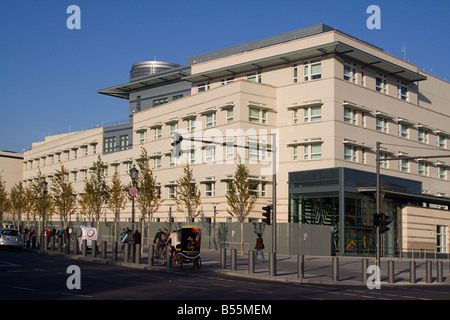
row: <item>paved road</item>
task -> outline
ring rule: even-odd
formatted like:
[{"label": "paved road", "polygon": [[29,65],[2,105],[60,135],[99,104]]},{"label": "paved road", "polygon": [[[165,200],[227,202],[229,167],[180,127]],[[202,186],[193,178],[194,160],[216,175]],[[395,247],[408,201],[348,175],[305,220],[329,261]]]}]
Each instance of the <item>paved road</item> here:
[{"label": "paved road", "polygon": [[[449,285],[421,286],[415,285],[383,286],[381,290],[369,290],[366,286],[362,285],[296,283],[273,281],[267,281],[262,279],[238,277],[226,272],[216,273],[211,266],[217,267],[217,261],[204,255],[202,269],[197,271],[190,268],[163,270],[148,270],[112,264],[95,263],[87,260],[68,258],[71,256],[41,254],[36,252],[26,251],[21,253],[15,252],[0,252],[0,299],[15,300],[142,300],[218,300],[225,301],[258,300],[262,301],[279,300],[290,301],[301,300],[407,300],[450,299]],[[71,275],[66,270],[71,265],[77,265],[80,269],[81,275],[80,279],[81,289],[68,290],[66,282]],[[257,268],[265,268],[266,264],[259,263]]]}]

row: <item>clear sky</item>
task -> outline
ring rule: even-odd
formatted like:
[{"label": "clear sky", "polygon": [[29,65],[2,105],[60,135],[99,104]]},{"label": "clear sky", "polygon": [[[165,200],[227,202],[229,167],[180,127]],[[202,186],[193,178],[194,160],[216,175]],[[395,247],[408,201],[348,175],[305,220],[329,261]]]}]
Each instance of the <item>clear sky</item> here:
[{"label": "clear sky", "polygon": [[[98,124],[120,121],[128,119],[128,101],[98,94],[97,90],[128,82],[132,63],[156,59],[185,65],[187,58],[322,23],[379,47],[395,56],[403,58],[402,46],[406,43],[406,59],[423,70],[444,79],[450,80],[450,1],[446,0],[389,0],[317,0],[313,1],[295,0],[163,0],[0,0],[0,149],[21,152],[46,136],[87,129]],[[69,30],[65,24],[70,15],[65,12],[71,4],[81,8],[81,30]],[[381,29],[367,29],[366,22],[370,15],[365,12],[371,4],[381,8]]]}]

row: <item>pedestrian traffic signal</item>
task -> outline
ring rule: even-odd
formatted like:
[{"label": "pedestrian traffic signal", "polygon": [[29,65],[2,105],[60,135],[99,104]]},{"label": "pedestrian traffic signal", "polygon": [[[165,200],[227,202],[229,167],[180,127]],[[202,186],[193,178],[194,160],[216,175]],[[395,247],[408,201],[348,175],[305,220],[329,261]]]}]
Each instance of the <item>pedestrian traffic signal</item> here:
[{"label": "pedestrian traffic signal", "polygon": [[181,156],[182,152],[181,147],[181,143],[183,140],[183,136],[181,135],[176,131],[175,131],[172,138],[173,140],[174,141],[170,144],[173,148],[171,151],[172,157],[177,158]]},{"label": "pedestrian traffic signal", "polygon": [[392,221],[389,216],[387,216],[383,214],[383,215],[380,216],[380,233],[382,234],[390,230],[390,229],[391,228],[387,227]]},{"label": "pedestrian traffic signal", "polygon": [[271,211],[272,207],[271,205],[267,205],[269,206],[262,207],[262,211],[263,209],[264,211],[262,214],[264,218],[263,217],[262,222],[268,224],[266,225],[270,225],[271,223]]}]

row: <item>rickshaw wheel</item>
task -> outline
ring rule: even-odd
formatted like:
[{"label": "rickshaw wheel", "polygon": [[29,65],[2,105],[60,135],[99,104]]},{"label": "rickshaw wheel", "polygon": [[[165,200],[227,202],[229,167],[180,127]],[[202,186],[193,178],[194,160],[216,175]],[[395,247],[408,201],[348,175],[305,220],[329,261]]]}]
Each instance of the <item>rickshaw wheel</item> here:
[{"label": "rickshaw wheel", "polygon": [[179,253],[176,257],[176,266],[179,270],[180,269],[183,267],[184,257],[180,254]]},{"label": "rickshaw wheel", "polygon": [[193,268],[197,270],[199,270],[201,267],[201,257],[199,257],[195,259],[193,263]]}]

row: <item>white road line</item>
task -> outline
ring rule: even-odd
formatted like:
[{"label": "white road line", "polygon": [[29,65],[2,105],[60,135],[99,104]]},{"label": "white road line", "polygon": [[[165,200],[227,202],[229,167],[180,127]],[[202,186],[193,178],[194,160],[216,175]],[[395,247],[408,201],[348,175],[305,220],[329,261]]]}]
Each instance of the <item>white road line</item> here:
[{"label": "white road line", "polygon": [[180,288],[193,289],[208,290],[208,288],[201,287],[187,286],[177,286]]},{"label": "white road line", "polygon": [[35,291],[35,289],[28,288],[18,287],[15,286],[11,288],[21,290],[30,291]]},{"label": "white road line", "polygon": [[7,261],[1,260],[0,261],[0,267],[19,267],[22,265],[15,264]]},{"label": "white road line", "polygon": [[60,293],[61,295],[65,295],[78,297],[93,298],[93,296],[85,295],[74,294],[66,293]]}]

